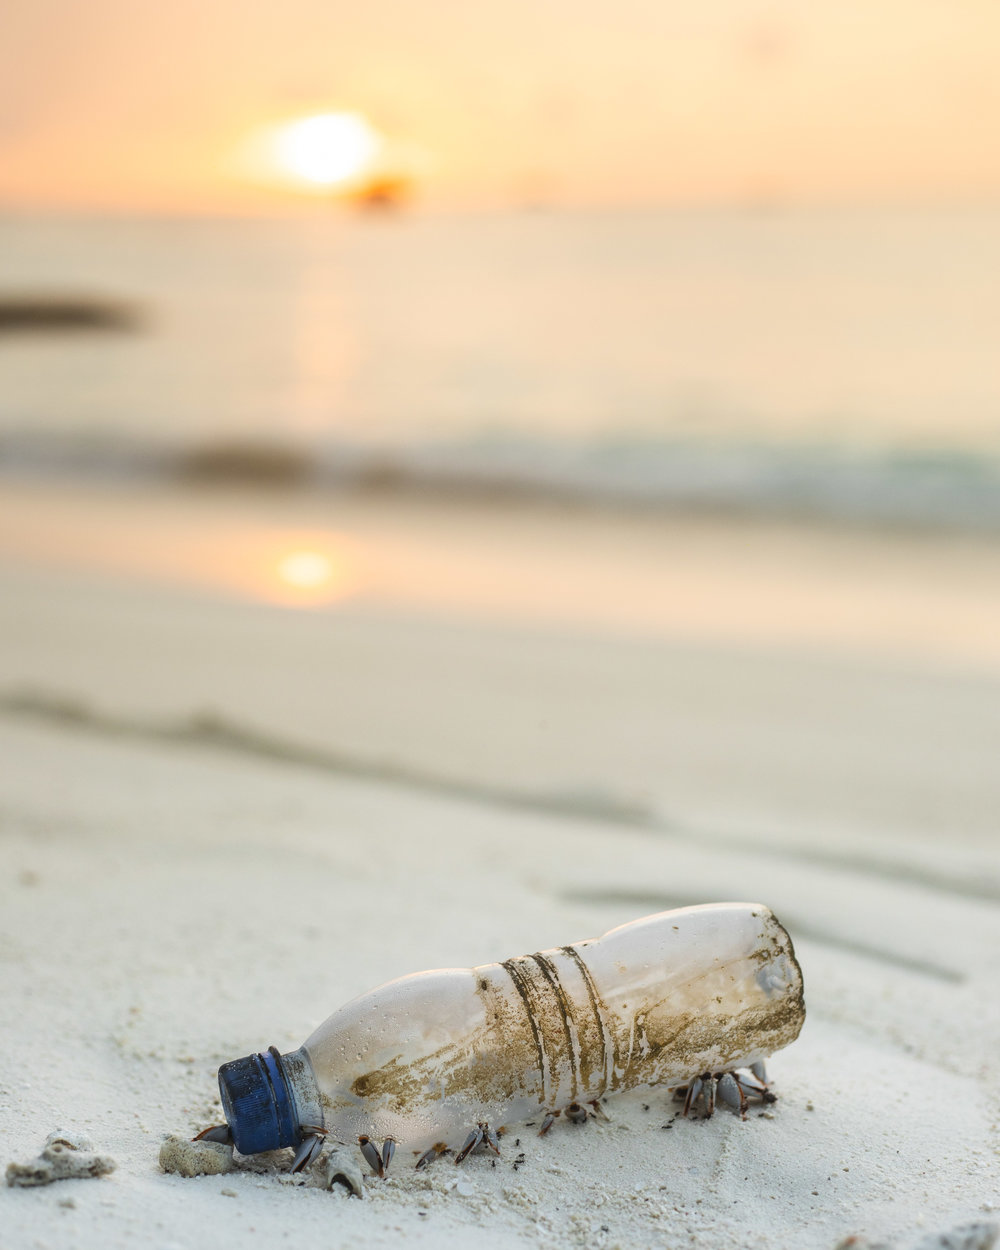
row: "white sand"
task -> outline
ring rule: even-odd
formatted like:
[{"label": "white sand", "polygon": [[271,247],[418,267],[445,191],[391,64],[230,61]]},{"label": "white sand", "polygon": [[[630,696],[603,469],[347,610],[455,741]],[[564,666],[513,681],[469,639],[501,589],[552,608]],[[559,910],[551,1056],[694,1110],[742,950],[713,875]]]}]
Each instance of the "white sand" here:
[{"label": "white sand", "polygon": [[[995,554],[966,550],[959,574],[940,547],[815,535],[816,549],[851,583],[851,552],[864,551],[864,581],[894,569],[896,603],[938,591],[949,630],[934,646],[909,640],[888,657],[886,617],[847,637],[807,629],[798,647],[777,635],[701,637],[655,612],[632,632],[606,612],[574,610],[574,626],[534,607],[494,611],[453,587],[434,615],[407,596],[375,595],[327,613],[299,613],[169,586],[114,580],[99,556],[8,558],[1,569],[0,756],[3,761],[0,921],[3,1161],[32,1159],[53,1129],[82,1133],[119,1164],[112,1177],[0,1193],[0,1247],[267,1244],[289,1237],[329,1245],[499,1245],[829,1247],[851,1232],[909,1247],[924,1233],[1000,1213],[1000,994],[999,679],[984,623],[965,611]],[[662,1090],[609,1099],[610,1124],[557,1125],[544,1141],[515,1128],[496,1169],[483,1157],[370,1183],[363,1202],[250,1172],[185,1180],[157,1169],[161,1139],[217,1122],[217,1064],[270,1043],[290,1049],[339,1003],[382,980],[424,967],[473,964],[577,939],[662,906],[745,897],[768,902],[794,935],[805,975],[808,1018],[801,1040],[771,1061],[780,1101],[764,1116],[683,1123]],[[795,585],[809,542],[773,537],[768,588]],[[703,530],[698,577],[731,594],[724,527],[715,557]],[[533,561],[559,546],[559,518],[534,517]],[[647,579],[659,575],[654,522],[649,522]],[[7,519],[31,525],[31,500],[23,496]],[[98,512],[75,500],[82,533]],[[400,543],[429,521],[418,508]],[[489,558],[510,566],[501,538]],[[145,515],[129,504],[140,536]]]}]

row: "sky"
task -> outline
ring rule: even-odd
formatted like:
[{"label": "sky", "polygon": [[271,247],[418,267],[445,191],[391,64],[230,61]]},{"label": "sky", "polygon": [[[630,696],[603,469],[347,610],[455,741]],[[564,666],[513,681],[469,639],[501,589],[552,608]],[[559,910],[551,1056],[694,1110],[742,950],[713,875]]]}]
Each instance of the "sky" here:
[{"label": "sky", "polygon": [[311,195],[249,157],[261,128],[328,110],[356,111],[376,127],[425,204],[464,207],[541,203],[559,206],[925,202],[996,203],[1000,197],[1000,4],[989,0],[433,0],[11,0],[0,45],[0,209],[266,213],[306,204]]}]

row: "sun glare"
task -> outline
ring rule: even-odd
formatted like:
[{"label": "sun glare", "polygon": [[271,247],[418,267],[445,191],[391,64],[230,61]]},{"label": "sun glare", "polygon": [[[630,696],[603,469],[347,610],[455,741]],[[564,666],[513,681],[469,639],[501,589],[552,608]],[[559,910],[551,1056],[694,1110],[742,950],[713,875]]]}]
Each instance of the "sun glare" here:
[{"label": "sun glare", "polygon": [[317,589],[327,586],[332,580],[334,571],[332,562],[328,556],[316,551],[303,550],[290,553],[281,559],[278,565],[278,573],[281,580],[290,586],[302,590]]},{"label": "sun glare", "polygon": [[355,113],[343,112],[322,114],[304,118],[282,127],[276,137],[278,163],[288,172],[310,183],[323,187],[329,187],[348,182],[364,174],[373,164],[381,146],[381,138],[363,117]]}]

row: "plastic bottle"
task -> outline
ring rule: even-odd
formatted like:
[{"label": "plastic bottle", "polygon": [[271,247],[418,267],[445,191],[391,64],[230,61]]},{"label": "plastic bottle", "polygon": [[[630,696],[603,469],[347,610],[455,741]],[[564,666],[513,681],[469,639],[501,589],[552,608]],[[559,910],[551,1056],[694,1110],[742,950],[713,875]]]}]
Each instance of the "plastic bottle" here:
[{"label": "plastic bottle", "polygon": [[662,912],[613,929],[601,937],[480,967],[422,972],[383,984],[335,1011],[298,1050],[281,1056],[275,1048],[224,1064],[218,1071],[223,1104],[233,1142],[245,1154],[296,1144],[317,1129],[332,1139],[353,1142],[361,1135],[390,1139],[417,1154],[436,1143],[459,1147],[469,1130],[484,1122],[498,1128],[641,1085],[681,1086],[698,1075],[747,1067],[795,1040],[804,1020],[802,976],[788,934],[765,905],[726,902]]}]

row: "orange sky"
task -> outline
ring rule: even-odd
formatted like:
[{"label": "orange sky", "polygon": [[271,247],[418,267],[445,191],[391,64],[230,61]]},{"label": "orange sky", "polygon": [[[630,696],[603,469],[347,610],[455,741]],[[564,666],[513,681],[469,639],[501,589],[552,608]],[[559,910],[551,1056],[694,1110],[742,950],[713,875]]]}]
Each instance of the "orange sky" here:
[{"label": "orange sky", "polygon": [[432,205],[503,205],[538,200],[567,205],[772,201],[991,200],[1000,199],[1000,3],[985,0],[476,0],[18,0],[6,13],[0,55],[0,206],[254,212],[295,206],[296,192],[252,182],[240,164],[240,148],[256,127],[313,112],[350,108],[368,116],[420,172],[421,198]]}]

